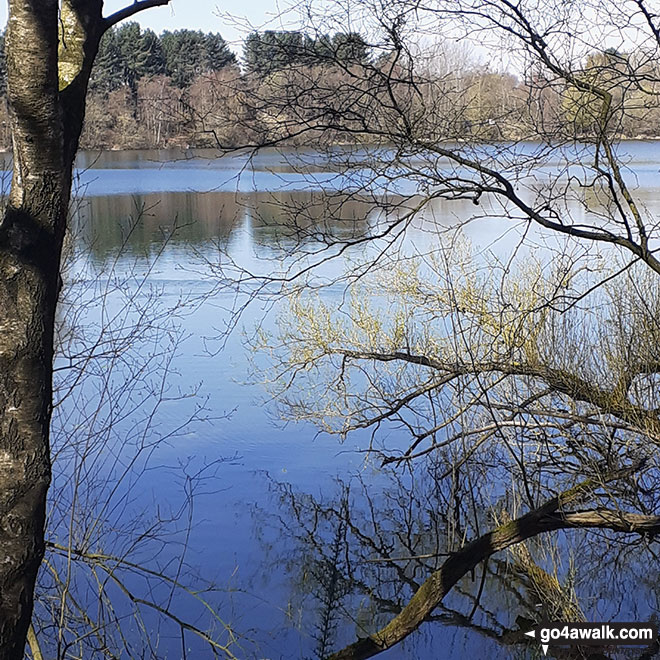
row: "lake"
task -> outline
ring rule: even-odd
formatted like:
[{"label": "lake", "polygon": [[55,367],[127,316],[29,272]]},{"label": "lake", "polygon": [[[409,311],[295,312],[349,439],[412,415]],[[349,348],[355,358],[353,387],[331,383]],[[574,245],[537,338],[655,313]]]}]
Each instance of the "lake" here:
[{"label": "lake", "polygon": [[[302,210],[336,239],[357,239],[377,232],[380,216],[372,201],[390,195],[395,206],[420,183],[393,177],[346,201],[341,195],[348,182],[337,163],[313,152],[264,152],[251,159],[242,154],[216,159],[214,152],[89,152],[80,155],[60,319],[54,424],[55,478],[51,492],[50,539],[95,553],[105,552],[174,576],[175,581],[192,585],[214,584],[206,597],[216,615],[215,633],[227,623],[237,634],[231,651],[239,658],[313,658],[326,632],[334,650],[355,639],[360,629],[391,616],[365,600],[356,621],[343,610],[323,634],[322,584],[314,554],[324,557],[302,525],[319,525],[318,543],[326,543],[332,557],[333,527],[318,521],[332,520],[331,509],[349,498],[356,510],[393,507],[392,482],[369,452],[370,430],[351,433],[343,443],[308,421],[284,422],[260,381],[267,377],[269,360],[248,347],[257,325],[271,330],[284,307],[278,283],[257,292],[253,280],[230,286],[219,272],[282,276],[293,268],[320,260],[309,226],[281,231],[289,218]],[[519,594],[495,568],[482,607],[470,619],[471,597],[458,593],[421,632],[383,658],[525,657],[525,648],[508,647],[497,637],[523,613]],[[126,594],[146,592],[205,631],[210,624],[208,614],[196,599],[155,578],[154,582],[123,566],[121,587],[104,573],[97,583],[117,603],[116,620],[124,620],[130,609]],[[177,623],[161,623],[155,611],[146,607],[141,622],[132,618],[125,630],[129,646],[146,631],[151,640],[150,657],[213,657],[195,632],[186,632],[183,651]],[[422,254],[434,249],[441,228],[461,225],[475,213],[472,199],[434,202],[401,240],[402,249]],[[467,225],[464,232],[479,250],[500,256],[511,253],[527,229],[486,205],[481,222]],[[660,161],[655,143],[624,144],[630,173],[647,208],[660,212]],[[341,305],[345,290],[340,276],[380,248],[357,244],[320,268],[311,284],[327,284],[318,294],[329,307]],[[647,613],[635,598],[615,603],[604,584],[590,611],[605,616],[618,608],[617,620],[632,620]],[[543,252],[563,242],[534,229],[526,237]],[[368,162],[349,177],[353,193],[371,177]],[[403,472],[399,486],[414,493],[429,475],[414,477]],[[95,590],[79,577],[80,601],[94,603]],[[47,573],[41,581],[44,595],[57,591]],[[549,159],[537,180],[555,171],[556,163]],[[251,294],[257,297],[232,325]],[[352,484],[350,498],[336,479]],[[295,255],[284,255],[294,245],[301,248]]]}]

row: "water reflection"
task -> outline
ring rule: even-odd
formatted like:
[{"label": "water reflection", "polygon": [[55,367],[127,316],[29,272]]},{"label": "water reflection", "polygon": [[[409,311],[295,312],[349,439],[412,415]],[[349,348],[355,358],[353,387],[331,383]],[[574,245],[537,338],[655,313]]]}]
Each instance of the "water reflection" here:
[{"label": "water reflection", "polygon": [[[236,175],[246,164],[245,158],[211,160],[169,153],[83,155],[81,163],[96,181],[72,217],[78,261],[69,284],[73,303],[59,311],[72,333],[76,330],[72,310],[84,299],[90,303],[86,318],[102,337],[106,328],[123,339],[121,358],[135,357],[136,370],[141,369],[141,341],[158,345],[169,371],[169,387],[182,398],[170,397],[150,422],[174,426],[194,414],[200,399],[212,407],[211,422],[192,427],[157,451],[160,465],[175,465],[183,456],[196,470],[220,457],[237,457],[215,475],[221,487],[206,490],[195,502],[195,517],[188,530],[189,557],[221,586],[213,606],[251,639],[242,643],[240,657],[317,658],[379,628],[403,607],[425,578],[465,541],[492,527],[493,500],[504,511],[503,486],[514,479],[510,456],[486,455],[478,471],[440,479],[453,457],[414,470],[383,468],[348,450],[371,443],[368,433],[358,433],[342,449],[306,422],[283,428],[272,425],[273,405],[255,404],[262,391],[243,384],[248,378],[241,335],[230,338],[224,353],[212,357],[204,340],[221,325],[232,303],[232,292],[205,289],[205,303],[179,318],[174,314],[181,289],[198,290],[215,255],[228,255],[244,268],[280,269],[283,256],[305,258],[348,241],[360,248],[361,239],[379,232],[385,218],[403,220],[408,248],[424,255],[443,243],[446,229],[463,225],[476,214],[488,221],[466,227],[477,243],[491,250],[497,241],[510,251],[524,233],[557,255],[565,248],[540,232],[501,218],[507,210],[488,199],[434,200],[413,226],[404,220],[419,198],[373,194],[323,194],[317,189],[289,189],[277,173],[325,172],[315,154],[300,154],[295,166],[273,153],[252,161],[254,191],[236,185]],[[611,537],[572,533],[528,545],[528,552],[504,554],[466,576],[423,626],[421,634],[382,657],[396,658],[533,657],[539,652],[520,637],[526,625],[545,617],[643,620],[658,614],[657,583],[647,568],[654,549],[643,543],[633,546],[613,542]],[[172,474],[156,470],[142,473],[139,488],[132,482],[120,494],[119,518],[129,518],[154,502],[172,502]],[[165,306],[163,316],[176,325],[181,351],[176,355],[163,343],[161,329],[147,322],[132,335],[123,332],[141,310],[132,291],[141,286]],[[114,440],[112,460],[120,464],[125,440],[141,436],[134,416],[117,416],[111,404],[106,407]],[[571,200],[571,214],[599,211],[600,200],[589,190]],[[95,370],[102,387],[79,390],[88,405],[110,388],[100,361]],[[126,369],[116,369],[112,388],[127,400]],[[113,280],[119,273],[125,276],[92,292],[81,285],[97,276]],[[275,323],[258,309],[246,312],[245,325]],[[649,497],[627,482],[624,492],[631,507]],[[337,306],[343,293],[327,289],[325,302]],[[392,425],[387,431],[407,444],[411,435]],[[331,277],[342,273],[349,254],[332,265]],[[641,196],[651,205],[657,201],[657,189],[651,187]],[[177,658],[178,641],[159,647]],[[190,641],[192,652],[204,657],[205,647]],[[549,458],[538,470],[559,472]],[[529,194],[554,194],[540,185]],[[145,397],[157,389],[151,381],[144,387]],[[80,407],[86,419],[94,412]]]},{"label": "water reflection", "polygon": [[336,195],[324,195],[319,192],[295,192],[244,194],[229,192],[190,193],[186,192],[131,195],[96,196],[82,199],[76,206],[72,219],[72,231],[97,260],[114,259],[120,250],[123,257],[143,255],[148,259],[160,252],[165,238],[171,248],[187,246],[193,250],[205,251],[209,245],[226,248],[236,233],[245,230],[248,225],[252,228],[251,241],[254,249],[280,245],[283,249],[303,236],[333,236],[338,240],[364,237],[369,229],[369,217],[377,204],[372,200]]},{"label": "water reflection", "polygon": [[[424,581],[461,547],[462,539],[494,525],[479,502],[466,503],[440,478],[441,465],[430,465],[414,474],[391,471],[374,479],[364,475],[337,481],[333,490],[317,496],[302,492],[289,484],[271,480],[271,494],[279,515],[273,519],[272,507],[254,512],[256,529],[278,528],[281,537],[277,545],[264,545],[264,556],[270,565],[290,576],[289,621],[308,642],[301,657],[321,660],[348,643],[375,633],[400,612]],[[415,638],[406,640],[391,657],[420,658],[531,658],[539,656],[538,645],[523,634],[542,621],[598,621],[619,620],[654,621],[658,611],[657,581],[648,574],[649,546],[605,537],[597,533],[571,532],[523,543],[489,560],[464,576],[423,625]],[[652,658],[658,651],[657,644],[646,649],[607,649],[605,654],[591,648],[552,649],[555,658]]]}]

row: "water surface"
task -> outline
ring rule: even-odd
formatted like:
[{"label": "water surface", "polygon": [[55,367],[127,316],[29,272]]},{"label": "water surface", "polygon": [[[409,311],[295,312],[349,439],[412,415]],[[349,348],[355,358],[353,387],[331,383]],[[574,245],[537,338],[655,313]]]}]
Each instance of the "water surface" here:
[{"label": "water surface", "polygon": [[[267,152],[252,159],[243,154],[217,159],[212,152],[160,152],[83,153],[78,160],[78,187],[66,280],[68,288],[60,314],[64,328],[87,327],[88,337],[105,334],[123,344],[111,373],[100,370],[78,387],[82,395],[63,399],[58,414],[63,427],[76,423],[73,435],[100,424],[91,411],[109,387],[116,391],[102,414],[110,423],[114,459],[95,462],[89,473],[135,472],[113,496],[119,502],[110,513],[119,522],[150,512],[176,510],[187,493],[186,475],[209,476],[198,485],[187,543],[187,561],[220,587],[212,597],[220,616],[245,637],[237,657],[311,658],[317,645],[315,593],[305,593],[305,553],[297,543],[292,491],[331,502],[340,490],[335,479],[356,475],[376,489],[385,483],[379,465],[363,452],[370,440],[369,432],[351,434],[343,444],[306,422],[282,424],[259,381],[264,360],[250,353],[245,341],[258,323],[271,329],[282,303],[267,298],[246,307],[232,333],[224,334],[254,283],[237,288],[218,287],[218,263],[262,274],[286,272],[290,259],[317,259],[313,242],[281,228],[302,210],[330,236],[358,239],[376,230],[381,211],[374,206],[374,196],[390,195],[395,206],[414,181],[379,182],[347,202],[340,193],[347,180],[330,161],[312,152]],[[510,651],[480,629],[477,621],[467,624],[444,614],[444,624],[431,624],[412,642],[383,656],[392,658],[509,657]],[[524,233],[543,250],[558,247],[557,239],[500,216],[504,213],[487,208],[479,225],[467,225],[466,232],[478,248],[491,254],[509,253]],[[468,199],[451,202],[435,200],[405,239],[408,250],[425,253],[440,239],[436,229],[460,225],[475,214],[475,205]],[[627,143],[628,169],[646,206],[660,210],[659,162],[654,144]],[[320,277],[329,282],[374,248],[359,245],[323,267]],[[489,597],[501,625],[512,624],[517,615],[514,595],[494,590]],[[154,353],[151,384],[129,389],[132,371],[150,350]],[[338,625],[336,645],[354,640],[358,626],[344,618]],[[345,294],[342,282],[321,290],[325,303],[340,305]],[[159,657],[181,657],[179,640],[160,639]],[[157,323],[145,322],[133,336],[130,332],[145,306],[161,314]],[[71,336],[58,366],[65,369],[83,341]],[[148,404],[166,363],[167,375],[157,408]],[[131,447],[148,444],[166,438],[128,466]],[[373,170],[363,162],[353,175],[352,185],[360,187]],[[190,635],[191,657],[211,657]],[[160,556],[143,558],[167,564],[175,552],[174,544]],[[67,476],[71,458],[63,449],[58,475]],[[283,248],[300,245],[300,253],[285,258]],[[546,174],[562,163],[548,158]],[[113,413],[113,404],[125,406],[126,414]],[[143,437],[140,430],[148,421],[149,432]],[[607,611],[610,599],[605,595],[602,610]]]}]

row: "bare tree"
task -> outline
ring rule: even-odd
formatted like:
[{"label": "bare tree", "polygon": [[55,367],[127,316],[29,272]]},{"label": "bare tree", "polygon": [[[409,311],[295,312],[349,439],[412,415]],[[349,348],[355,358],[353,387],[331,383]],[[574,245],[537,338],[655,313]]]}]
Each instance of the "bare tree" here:
[{"label": "bare tree", "polygon": [[[292,312],[263,344],[275,358],[271,384],[287,418],[315,420],[323,430],[343,435],[366,428],[372,432],[369,450],[395,470],[432,457],[447,465],[441,481],[465,474],[500,486],[482,492],[480,503],[489,513],[488,532],[468,510],[457,517],[463,532],[442,562],[430,568],[406,604],[387,624],[329,657],[366,659],[401,642],[430,618],[459,579],[496,553],[519,545],[514,558],[520,567],[534,565],[521,543],[543,534],[563,530],[607,530],[614,543],[641,544],[659,529],[657,445],[660,431],[657,402],[658,352],[657,219],[654,211],[645,207],[617,138],[637,111],[658,109],[656,63],[660,48],[656,4],[638,0],[627,3],[511,3],[506,0],[412,3],[364,2],[330,8],[305,5],[311,30],[330,30],[348,19],[361,24],[373,48],[370,61],[347,63],[331,58],[314,66],[308,60],[255,83],[245,94],[264,130],[254,144],[327,146],[326,165],[335,171],[334,178],[307,180],[338,198],[362,201],[368,208],[360,219],[344,218],[328,197],[324,212],[292,206],[280,231],[281,269],[267,278],[244,272],[260,282],[259,295],[291,294]],[[476,74],[466,87],[422,60],[418,42],[441,33],[498,47],[505,43],[518,83],[512,77],[501,96],[515,96],[515,103],[492,102],[501,92],[482,94],[489,76]],[[503,217],[521,240],[488,258],[462,241],[449,220],[453,208],[461,208],[466,226]],[[354,291],[333,305],[314,299],[313,290],[328,281],[350,283]],[[319,274],[329,260],[350,253],[355,267],[336,278]],[[503,142],[503,123],[516,125],[516,142]],[[304,156],[291,156],[298,172],[310,172]],[[529,246],[533,241],[547,246],[535,260]],[[419,249],[413,239],[422,232],[427,239]]]},{"label": "bare tree", "polygon": [[[98,240],[98,233],[86,226],[86,202],[75,200],[65,246],[62,270],[64,282],[56,319],[56,346],[51,446],[53,481],[47,503],[46,551],[35,589],[35,607],[27,641],[33,657],[63,658],[164,655],[163,640],[187,650],[208,652],[231,658],[236,638],[231,627],[220,618],[217,594],[222,591],[188,564],[187,557],[199,488],[212,492],[223,460],[208,461],[201,457],[164,465],[161,450],[197,426],[210,422],[206,401],[197,387],[181,391],[175,384],[178,376],[172,366],[185,335],[179,324],[192,307],[191,300],[182,295],[171,304],[164,304],[150,280],[159,255],[127,255],[134,235],[151,211],[139,205],[133,217],[125,219],[123,240],[113,258],[91,264],[83,256]],[[152,509],[136,503],[136,493],[149,488],[149,473],[166,474],[171,486],[167,501]],[[173,405],[181,411],[175,424],[162,424],[162,411]],[[161,253],[179,229],[176,225],[162,235]]]}]

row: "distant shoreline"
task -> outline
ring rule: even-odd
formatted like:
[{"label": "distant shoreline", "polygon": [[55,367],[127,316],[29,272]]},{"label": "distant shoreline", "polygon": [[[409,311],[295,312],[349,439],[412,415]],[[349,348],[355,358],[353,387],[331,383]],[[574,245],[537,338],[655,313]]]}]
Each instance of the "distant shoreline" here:
[{"label": "distant shoreline", "polygon": [[[254,150],[254,147],[245,147],[237,146],[223,151],[216,147],[208,146],[159,146],[137,147],[100,147],[88,146],[80,148],[81,152],[117,153],[153,151],[176,151],[183,152],[206,151],[217,151],[222,155]],[[457,140],[449,141],[456,144],[467,144],[472,143],[476,145],[527,144],[542,143],[538,140],[503,140],[497,141]],[[325,149],[333,147],[345,147],[386,148],[387,145],[366,144],[354,142],[341,142],[315,150],[321,152]],[[660,142],[660,135],[644,137],[619,137],[613,142],[620,143],[645,142]],[[267,145],[256,149],[269,150],[276,150],[280,148],[296,150],[311,149],[306,145],[281,143],[278,147]],[[576,144],[588,145],[595,143],[595,137],[587,140],[574,140]],[[12,155],[12,150],[7,148],[0,148],[0,155]]]}]

